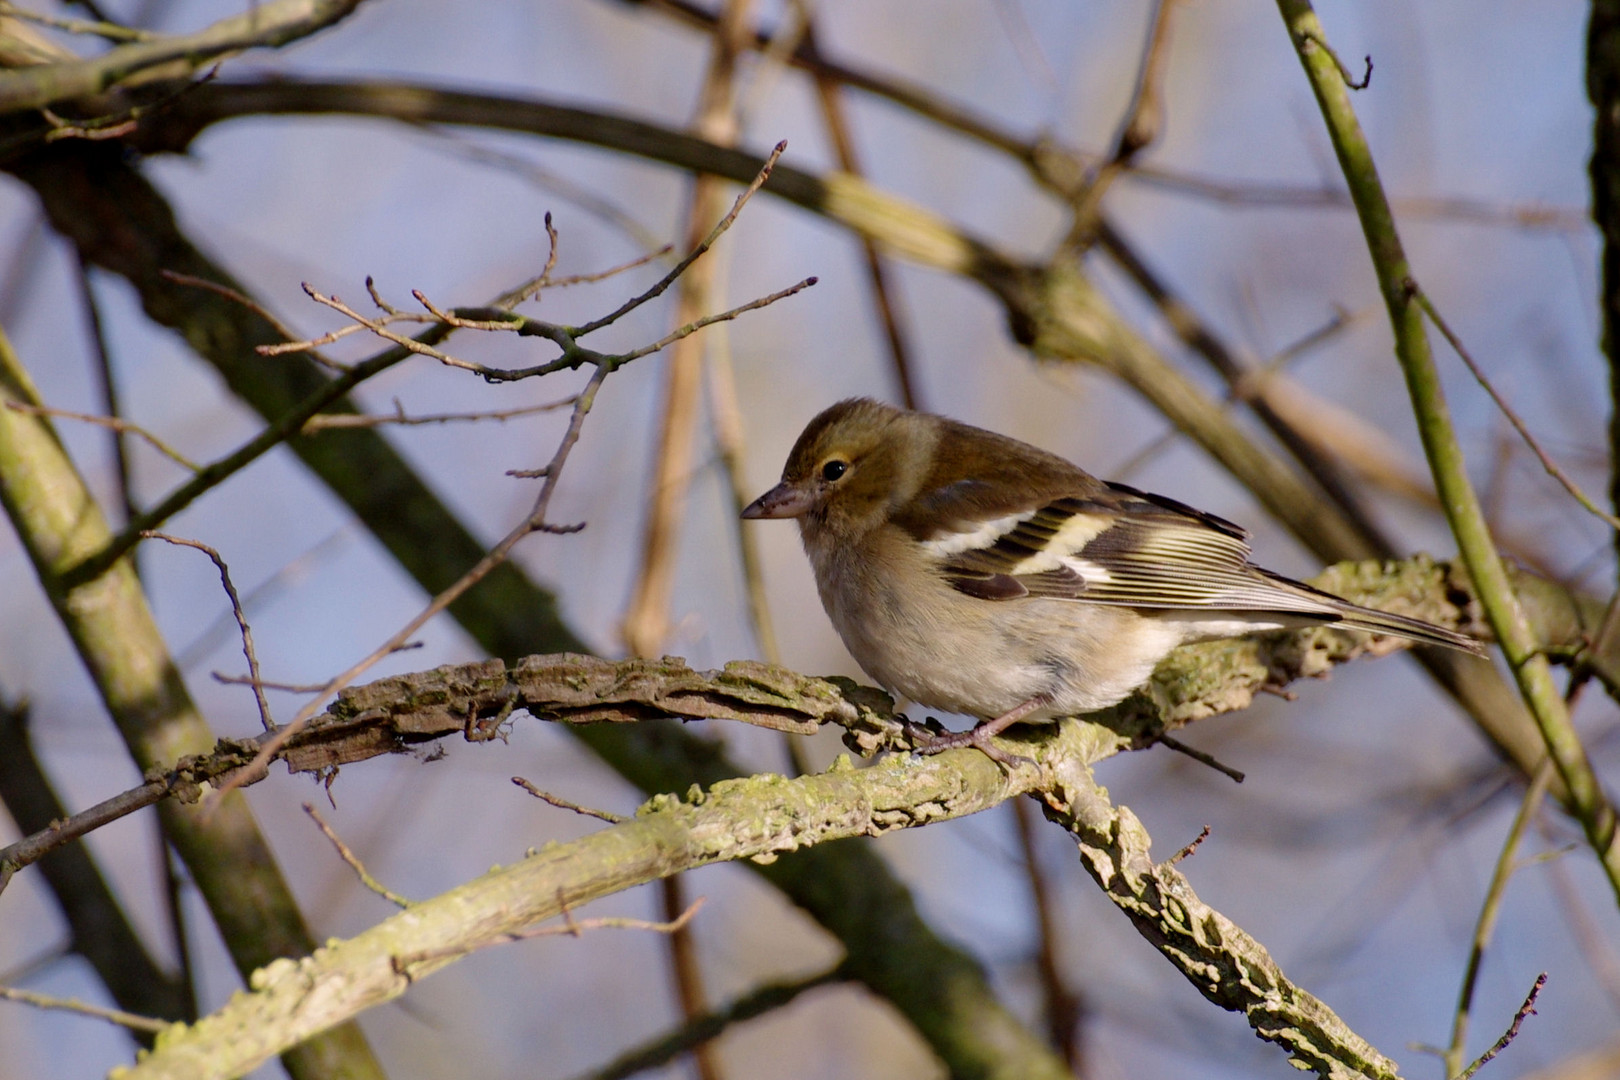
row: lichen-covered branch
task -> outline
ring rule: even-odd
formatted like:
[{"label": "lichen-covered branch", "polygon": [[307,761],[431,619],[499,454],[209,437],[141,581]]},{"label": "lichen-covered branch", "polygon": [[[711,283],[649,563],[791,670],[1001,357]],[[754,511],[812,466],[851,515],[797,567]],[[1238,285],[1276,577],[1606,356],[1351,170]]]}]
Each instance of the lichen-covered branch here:
[{"label": "lichen-covered branch", "polygon": [[[814,677],[756,661],[734,661],[719,671],[695,672],[680,658],[609,660],[574,653],[529,656],[513,666],[493,659],[394,676],[343,690],[325,712],[281,742],[273,756],[293,771],[326,772],[384,754],[410,752],[426,742],[457,734],[474,743],[500,738],[514,715],[525,712],[544,720],[578,725],[720,718],[805,736],[830,723],[844,728],[846,744],[864,755],[911,745],[889,695],[842,677]],[[1157,737],[1201,718],[1246,708],[1258,693],[1304,678],[1327,676],[1333,667],[1365,655],[1380,655],[1408,647],[1405,641],[1325,628],[1207,643],[1178,650],[1163,662],[1149,685],[1119,705],[1090,716],[1120,736],[1119,748],[1150,745]],[[1350,599],[1467,631],[1476,627],[1477,614],[1452,569],[1423,556],[1403,563],[1346,563],[1326,570],[1314,583]],[[52,826],[51,833],[76,836],[75,818],[88,818],[93,828],[118,815],[112,805],[124,799],[130,811],[167,796],[193,802],[209,784],[255,782],[267,774],[254,760],[275,732],[253,738],[221,740],[211,752],[183,757],[170,768],[151,771],[144,786]],[[51,846],[43,833],[0,850],[0,866],[20,868]],[[1040,740],[1039,728],[1012,737]],[[235,777],[243,769],[255,769],[251,777]]]},{"label": "lichen-covered branch", "polygon": [[[333,943],[298,961],[279,961],[253,975],[250,993],[241,995],[193,1026],[177,1025],[158,1037],[153,1053],[132,1068],[114,1073],[123,1080],[145,1080],[235,1076],[330,1025],[403,994],[413,982],[524,927],[631,886],[722,860],[766,859],[841,837],[872,835],[976,812],[1029,789],[1040,774],[1030,767],[1009,775],[980,754],[960,754],[915,763],[899,758],[858,772],[845,760],[827,773],[792,780],[770,775],[722,782],[685,800],[657,795],[633,819],[567,844],[549,846],[512,866],[502,867],[439,897],[423,901],[352,939]],[[1062,1073],[1035,1061],[1006,1061],[998,1076],[1061,1077]]]},{"label": "lichen-covered branch", "polygon": [[[1290,983],[1262,947],[1229,920],[1200,902],[1180,873],[1150,863],[1147,836],[1127,810],[1115,811],[1090,779],[1090,766],[1129,744],[1118,730],[1076,718],[1019,746],[1032,762],[1005,769],[974,749],[922,758],[898,754],[858,771],[843,757],[826,773],[791,779],[770,775],[722,782],[686,796],[658,795],[629,820],[567,844],[554,845],[431,900],[424,901],[347,941],[333,942],[301,961],[280,960],[254,975],[249,992],[194,1025],[175,1025],[159,1036],[153,1052],[130,1069],[115,1072],[116,1080],[182,1080],[239,1075],[304,1037],[404,993],[412,983],[485,945],[499,943],[528,925],[626,888],[710,863],[743,859],[771,862],[781,854],[847,837],[876,835],[975,813],[1022,793],[1041,792],[1055,815],[1079,835],[1087,867],[1147,938],[1214,1002],[1245,1014],[1260,1037],[1282,1044],[1297,1062],[1324,1077],[1395,1077],[1394,1068],[1315,998]],[[1068,1075],[1055,1056],[1017,1054],[1017,1045],[992,1032],[979,1060],[994,1067],[954,1074],[1025,1080]]]},{"label": "lichen-covered branch", "polygon": [[1320,1000],[1290,981],[1262,945],[1231,920],[1199,899],[1188,881],[1170,862],[1155,863],[1150,854],[1150,837],[1128,807],[1115,807],[1079,762],[1063,762],[1045,795],[1048,816],[1074,833],[1083,867],[1142,934],[1210,1001],[1230,1011],[1243,1013],[1258,1037],[1283,1046],[1295,1066],[1331,1080],[1396,1080],[1397,1066],[1354,1032]]}]

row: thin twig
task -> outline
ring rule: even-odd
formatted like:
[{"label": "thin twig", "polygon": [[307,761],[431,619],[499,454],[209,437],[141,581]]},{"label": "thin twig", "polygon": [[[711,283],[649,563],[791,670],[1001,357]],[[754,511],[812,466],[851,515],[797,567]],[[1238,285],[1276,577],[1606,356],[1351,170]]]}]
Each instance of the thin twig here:
[{"label": "thin twig", "polygon": [[107,1021],[132,1030],[156,1034],[170,1027],[172,1022],[139,1015],[121,1010],[102,1007],[71,999],[58,997],[12,987],[0,986],[0,998],[28,1004],[45,1009],[68,1011]]},{"label": "thin twig", "polygon": [[1195,760],[1227,776],[1239,784],[1245,781],[1247,775],[1241,771],[1226,765],[1207,753],[1196,749],[1168,735],[1160,734],[1155,741],[1165,747]]},{"label": "thin twig", "polygon": [[497,306],[510,310],[525,301],[538,298],[542,290],[551,284],[551,275],[556,265],[559,254],[559,233],[554,224],[551,212],[547,210],[543,216],[543,227],[548,239],[548,251],[547,258],[540,274],[526,282],[497,301]]},{"label": "thin twig", "polygon": [[311,698],[289,722],[263,743],[250,766],[217,786],[209,798],[209,806],[264,768],[288,739],[304,728],[325,700],[342,689],[410,639],[418,630],[505,561],[513,547],[525,537],[541,529],[562,466],[577,441],[584,419],[590,410],[601,384],[614,367],[602,365],[597,367],[575,403],[568,427],[555,454],[547,467],[548,472],[531,513],[504,537],[473,567],[438,595],[399,631],[361,660],[327,682],[319,694]]},{"label": "thin twig", "polygon": [[[908,410],[921,408],[911,350],[900,321],[895,285],[888,271],[888,262],[872,237],[861,233],[859,239],[871,289],[871,301],[882,325],[901,402]],[[855,176],[864,176],[856,151],[840,82],[822,70],[811,68],[824,128],[840,169]],[[813,23],[809,22],[807,4],[802,49],[815,56],[820,55]]]},{"label": "thin twig", "polygon": [[1068,234],[1059,246],[1060,251],[1071,257],[1084,254],[1098,238],[1102,200],[1112,183],[1129,168],[1137,155],[1157,138],[1163,126],[1163,82],[1167,68],[1170,16],[1178,0],[1156,0],[1131,100],[1117,130],[1113,149],[1106,159],[1093,168],[1071,202],[1072,221]]},{"label": "thin twig", "polygon": [[135,42],[156,40],[161,36],[149,31],[108,21],[88,21],[36,12],[13,3],[0,0],[0,15],[14,17],[24,21],[74,34],[96,36],[112,42]]},{"label": "thin twig", "polygon": [[1202,827],[1200,832],[1195,838],[1172,855],[1168,861],[1172,865],[1178,864],[1193,854],[1210,835],[1211,827],[1207,824]]},{"label": "thin twig", "polygon": [[[708,1013],[709,1007],[703,971],[698,959],[695,940],[681,913],[685,905],[684,875],[670,874],[659,881],[658,890],[666,920],[672,928],[666,938],[675,997],[684,1021],[688,1023]],[[724,1073],[713,1040],[695,1046],[691,1052],[691,1059],[700,1080],[720,1080]]]},{"label": "thin twig", "polygon": [[1502,845],[1477,920],[1454,1017],[1450,1045],[1443,1055],[1446,1077],[1462,1077],[1463,1059],[1474,994],[1485,951],[1493,932],[1507,884],[1517,866],[1516,853],[1525,831],[1538,812],[1554,772],[1550,758],[1544,758],[1532,777]]},{"label": "thin twig", "polygon": [[[996,120],[973,111],[968,106],[942,98],[922,86],[850,66],[802,41],[788,62],[819,79],[826,79],[887,101],[928,120],[937,126],[988,146],[1027,166],[1039,184],[1068,201],[1073,199],[1087,171],[1103,158],[1100,154],[1064,146],[1045,133],[1032,139],[1001,127]],[[1122,178],[1227,205],[1264,208],[1319,207],[1352,210],[1353,202],[1345,189],[1226,181],[1137,162]],[[1391,202],[1403,216],[1459,220],[1474,223],[1577,233],[1590,228],[1592,222],[1585,208],[1524,204],[1494,204],[1472,199],[1445,197],[1397,197]],[[713,27],[714,12],[688,0],[642,0],[647,6],[706,31]],[[769,47],[771,39],[762,32],[751,45],[759,51]]]},{"label": "thin twig", "polygon": [[563,926],[545,926],[496,936],[482,941],[470,948],[424,952],[395,957],[393,963],[396,970],[403,972],[418,964],[461,957],[488,947],[545,937],[560,936],[581,937],[585,932],[606,929],[641,930],[662,934],[672,934],[685,927],[704,905],[707,898],[699,897],[677,917],[669,921],[659,922],[623,917],[604,917],[578,920],[574,919],[566,903],[562,904],[560,916],[565,921]]},{"label": "thin twig", "polygon": [[737,197],[731,209],[695,247],[662,278],[645,292],[627,301],[612,313],[571,330],[571,335],[577,338],[610,324],[649,301],[658,297],[719,239],[730,227],[744,206],[766,181],[787,145],[786,141],[780,141],[771,151],[755,178]]},{"label": "thin twig", "polygon": [[1302,39],[1313,43],[1324,51],[1336,67],[1346,87],[1359,91],[1369,87],[1373,66],[1370,54],[1365,57],[1365,71],[1362,79],[1358,83],[1349,68],[1338,54],[1328,43],[1322,35],[1313,31],[1306,31],[1301,34]]},{"label": "thin twig", "polygon": [[[71,588],[100,576],[141,539],[141,532],[156,528],[202,495],[288,439],[311,417],[338,400],[366,379],[410,357],[411,351],[393,347],[357,365],[326,383],[234,452],[203,467],[195,476],[133,521],[104,547],[60,575],[62,587]],[[421,342],[441,341],[450,331],[442,326],[431,326],[417,340]]]},{"label": "thin twig", "polygon": [[[91,339],[95,364],[94,369],[104,416],[121,420],[123,411],[121,406],[111,349],[108,343],[99,303],[91,280],[89,264],[82,252],[76,252],[76,280]],[[132,472],[124,432],[114,430],[110,439],[114,469],[123,521],[127,522],[137,514],[137,508],[134,501]]]},{"label": "thin twig", "polygon": [[[572,531],[576,526],[554,526],[545,517],[563,466],[578,439],[583,422],[605,377],[622,365],[654,350],[651,346],[615,356],[593,353],[574,363],[593,362],[595,371],[575,399],[569,424],[551,461],[544,468],[544,481],[530,514],[458,580],[441,592],[407,625],[363,659],[328,682],[319,694],[306,703],[289,723],[262,743],[252,764],[220,783],[208,798],[208,806],[212,806],[227,793],[263,771],[279,749],[315,715],[321,704],[388,655],[404,645],[418,630],[506,560],[514,546],[531,533],[549,531]],[[683,327],[662,340],[674,340],[707,325],[762,307],[816,282],[813,277],[793,287]],[[744,201],[740,196],[723,225],[734,219]],[[749,191],[755,190],[768,172],[768,166],[762,170]],[[359,366],[345,378],[354,377],[375,360]],[[428,332],[449,333],[448,327],[441,324]],[[561,336],[572,346],[571,334],[562,330]],[[708,240],[718,235],[719,225]]]},{"label": "thin twig", "polygon": [[362,862],[327,823],[312,803],[302,803],[303,809],[333,846],[341,858],[354,872],[365,887],[403,910],[411,906],[412,902],[387,888],[369,873]]},{"label": "thin twig", "polygon": [[201,551],[209,557],[218,570],[242,639],[243,652],[249,668],[251,682],[264,731],[275,731],[275,726],[267,699],[260,681],[261,675],[250,627],[243,611],[239,595],[232,582],[227,565],[216,549],[199,541],[145,529],[141,534],[145,538],[162,540],[172,545],[188,547]]},{"label": "thin twig", "polygon": [[579,814],[614,824],[627,820],[624,816],[584,806],[541,790],[523,777],[513,776],[512,782],[537,798],[551,805]]},{"label": "thin twig", "polygon": [[[1139,165],[1126,176],[1129,181],[1241,209],[1279,209],[1302,208],[1353,209],[1353,203],[1346,189],[1224,180],[1153,166]],[[1583,210],[1535,203],[1501,205],[1459,197],[1394,197],[1390,204],[1402,219],[1437,219],[1524,229],[1546,229],[1568,232],[1590,227],[1590,219]]]},{"label": "thin twig", "polygon": [[50,852],[102,826],[159,801],[170,793],[175,783],[175,777],[171,776],[151,780],[59,821],[52,822],[50,826],[0,849],[0,893],[4,890],[15,871],[31,864]]},{"label": "thin twig", "polygon": [[[650,253],[634,265],[667,255],[671,247],[660,243],[654,232],[622,208],[594,191],[586,184],[545,168],[525,157],[485,145],[451,128],[422,125],[419,130],[434,137],[435,143],[453,148],[454,153],[476,162],[505,170],[550,195],[568,202],[618,228],[638,247]],[[557,279],[550,283],[558,286],[599,279],[585,274],[575,279]]]},{"label": "thin twig", "polygon": [[1546,472],[1556,480],[1579,505],[1614,529],[1620,530],[1620,518],[1608,513],[1598,506],[1548,454],[1508,402],[1495,388],[1458,337],[1440,315],[1431,299],[1414,280],[1408,278],[1410,291],[1416,301],[1515,430],[1541,463]]},{"label": "thin twig", "polygon": [[773,983],[758,987],[723,1008],[683,1023],[680,1028],[624,1053],[603,1068],[581,1076],[577,1080],[619,1080],[666,1065],[682,1054],[716,1038],[732,1026],[786,1007],[804,993],[817,988],[846,981],[851,977],[841,964],[819,974],[790,982]]},{"label": "thin twig", "polygon": [[265,689],[304,694],[319,692],[325,683],[302,684],[279,682],[268,680],[255,680],[251,675],[232,675],[220,672],[212,672],[211,676],[215,681],[229,685],[257,685]]},{"label": "thin twig", "polygon": [[1534,1006],[1538,997],[1548,978],[1547,973],[1543,972],[1538,977],[1507,1030],[1484,1054],[1454,1079],[1457,1080],[1469,1080],[1482,1067],[1496,1056],[1515,1039],[1524,1020],[1536,1012]]},{"label": "thin twig", "polygon": [[301,434],[309,434],[326,430],[356,428],[371,428],[391,425],[412,426],[458,422],[500,421],[554,411],[573,405],[573,396],[556,401],[510,409],[479,412],[429,414],[412,416],[405,413],[403,405],[396,400],[396,412],[392,415],[381,414],[323,413],[310,418],[301,429]]},{"label": "thin twig", "polygon": [[1027,798],[1011,801],[1023,865],[1038,929],[1036,967],[1044,997],[1044,1010],[1049,1038],[1070,1070],[1077,1076],[1085,1076],[1079,1039],[1082,1004],[1079,995],[1071,989],[1064,977],[1060,954],[1062,946],[1058,913],[1060,906],[1053,894],[1052,885],[1040,861],[1036,837],[1037,820],[1034,803]]},{"label": "thin twig", "polygon": [[[622,637],[634,654],[650,658],[661,652],[668,633],[680,527],[687,505],[704,370],[704,339],[683,338],[673,342],[665,361],[662,399],[636,576],[621,628]],[[714,145],[734,147],[741,127],[738,108],[737,69],[753,19],[751,0],[721,0],[691,131]],[[687,1022],[709,1010],[703,975],[692,934],[684,930],[668,936],[667,947],[675,1002]],[[675,326],[685,325],[723,301],[724,252],[680,275],[673,319]],[[724,205],[724,180],[701,173],[693,178],[683,229],[685,244],[695,252],[707,246],[701,232]],[[694,1047],[690,1058],[698,1080],[721,1080],[722,1067],[712,1043]],[[666,918],[681,909],[684,892],[680,875],[665,876],[657,888]],[[717,398],[734,397],[734,388],[710,381]],[[765,168],[770,171],[786,144],[779,144]]]},{"label": "thin twig", "polygon": [[91,414],[45,406],[36,406],[16,401],[6,401],[6,407],[14,411],[35,416],[73,420],[98,426],[120,434],[132,434],[141,438],[155,449],[187,470],[194,473],[201,471],[201,466],[192,461],[151,432],[141,426],[116,416]]},{"label": "thin twig", "polygon": [[[159,277],[179,285],[201,289],[223,297],[249,310],[265,321],[278,334],[291,342],[297,335],[263,305],[239,291],[216,281],[165,269],[159,271]],[[310,358],[319,364],[338,371],[346,371],[350,366],[339,363],[312,351]]]}]

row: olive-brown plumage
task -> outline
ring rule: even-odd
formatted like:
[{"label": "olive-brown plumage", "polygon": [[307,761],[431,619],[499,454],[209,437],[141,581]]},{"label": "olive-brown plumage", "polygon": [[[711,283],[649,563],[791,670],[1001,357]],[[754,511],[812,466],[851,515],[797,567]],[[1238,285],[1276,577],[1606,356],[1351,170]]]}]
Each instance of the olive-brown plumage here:
[{"label": "olive-brown plumage", "polygon": [[1362,607],[1252,565],[1244,529],[1175,501],[1099,480],[1063,459],[1012,438],[936,416],[851,398],[826,409],[807,425],[790,454],[779,484],[746,508],[744,518],[797,518],[824,607],[852,655],[880,685],[923,705],[976,716],[983,722],[972,731],[933,741],[928,751],[972,743],[993,754],[987,739],[1016,720],[1072,715],[1113,705],[1146,680],[1159,660],[1182,643],[1280,628],[1330,624],[1482,653],[1471,638],[1419,620]]}]

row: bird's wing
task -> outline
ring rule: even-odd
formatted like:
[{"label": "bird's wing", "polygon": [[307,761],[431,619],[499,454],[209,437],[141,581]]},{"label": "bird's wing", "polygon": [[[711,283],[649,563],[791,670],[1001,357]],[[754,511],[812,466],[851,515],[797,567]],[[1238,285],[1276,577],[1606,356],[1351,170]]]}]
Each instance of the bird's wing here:
[{"label": "bird's wing", "polygon": [[1250,562],[1246,531],[1232,523],[1170,499],[1110,483],[1092,495],[1058,498],[923,541],[924,548],[939,561],[940,569],[959,591],[987,600],[1010,600],[1031,596],[1148,608],[1288,612],[1331,619],[1339,616],[1336,599],[1257,569]]}]

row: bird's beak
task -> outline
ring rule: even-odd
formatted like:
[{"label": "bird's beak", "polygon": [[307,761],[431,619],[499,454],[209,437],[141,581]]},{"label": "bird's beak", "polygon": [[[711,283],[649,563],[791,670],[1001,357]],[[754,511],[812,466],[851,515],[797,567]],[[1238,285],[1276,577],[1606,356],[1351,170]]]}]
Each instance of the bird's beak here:
[{"label": "bird's beak", "polygon": [[762,495],[741,512],[742,519],[783,519],[800,517],[811,509],[812,497],[807,490],[792,485],[784,481]]}]

